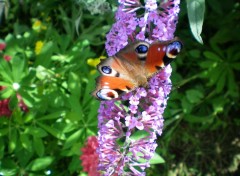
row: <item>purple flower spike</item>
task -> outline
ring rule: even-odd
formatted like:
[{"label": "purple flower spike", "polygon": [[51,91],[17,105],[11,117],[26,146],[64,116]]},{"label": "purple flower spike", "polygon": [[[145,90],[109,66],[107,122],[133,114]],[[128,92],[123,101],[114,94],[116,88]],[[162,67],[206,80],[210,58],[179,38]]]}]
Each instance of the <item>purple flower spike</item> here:
[{"label": "purple flower spike", "polygon": [[[98,118],[99,122],[98,126],[99,130],[98,138],[99,144],[98,152],[99,156],[99,170],[101,174],[106,176],[113,175],[145,176],[144,170],[150,166],[149,161],[153,156],[157,146],[156,142],[157,136],[162,134],[163,124],[164,120],[162,116],[167,104],[168,96],[171,90],[171,82],[170,78],[172,70],[171,66],[169,65],[162,70],[149,80],[149,86],[146,88],[139,88],[127,94],[123,95],[119,101],[114,100],[101,102]],[[107,35],[106,49],[109,56],[115,55],[120,50],[126,46],[131,41],[140,40],[144,40],[151,43],[157,40],[163,41],[173,39],[177,21],[180,0],[172,0],[161,2],[159,6],[155,0],[146,0],[144,5],[138,0],[119,0],[119,7],[115,17],[116,21]],[[139,9],[145,9],[142,15]]]}]

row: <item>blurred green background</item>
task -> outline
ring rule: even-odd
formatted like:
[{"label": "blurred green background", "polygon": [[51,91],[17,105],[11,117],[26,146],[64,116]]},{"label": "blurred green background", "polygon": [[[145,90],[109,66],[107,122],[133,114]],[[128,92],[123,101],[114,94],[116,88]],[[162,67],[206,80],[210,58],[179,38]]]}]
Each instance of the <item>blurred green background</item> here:
[{"label": "blurred green background", "polygon": [[[94,66],[101,56],[107,56],[104,49],[105,37],[114,21],[114,12],[117,7],[117,1],[89,0],[71,0],[67,1],[53,0],[38,0],[34,1],[26,0],[2,0],[0,4],[0,43],[6,43],[6,48],[0,52],[0,115],[0,175],[17,175],[21,176],[30,175],[84,175],[79,158],[81,153],[80,149],[84,144],[87,137],[97,133],[97,111],[100,103],[91,97],[90,93],[95,87],[95,78],[97,74]],[[233,0],[224,1],[208,0],[205,5],[205,16],[202,34],[203,44],[199,44],[192,34],[190,28],[186,1],[181,1],[181,9],[176,34],[184,43],[184,50],[172,65],[173,69],[172,80],[173,90],[170,96],[165,114],[165,125],[163,134],[158,141],[157,153],[161,155],[166,162],[160,164],[152,165],[147,171],[148,176],[163,175],[240,175],[240,110],[239,98],[240,44],[240,3]]]}]

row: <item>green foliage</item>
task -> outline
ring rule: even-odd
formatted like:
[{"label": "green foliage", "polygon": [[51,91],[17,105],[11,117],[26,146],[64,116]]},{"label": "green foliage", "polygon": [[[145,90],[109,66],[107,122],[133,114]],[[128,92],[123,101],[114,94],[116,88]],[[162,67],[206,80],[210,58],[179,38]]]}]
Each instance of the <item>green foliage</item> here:
[{"label": "green foliage", "polygon": [[[9,99],[9,108],[12,112],[11,117],[0,117],[0,175],[84,175],[79,158],[83,146],[87,137],[97,133],[97,111],[100,104],[89,95],[95,86],[95,75],[91,74],[92,67],[87,64],[87,59],[100,56],[105,54],[104,48],[105,36],[114,20],[113,10],[107,9],[116,5],[116,1],[96,1],[103,4],[101,8],[108,7],[104,13],[94,15],[100,11],[88,11],[95,6],[87,6],[85,1],[51,1],[43,0],[33,4],[31,0],[22,1],[12,0],[11,2],[7,1],[0,2],[0,37],[7,45],[4,51],[0,51],[0,85],[5,87],[0,93],[0,100]],[[240,121],[238,117],[240,105],[239,100],[239,81],[240,59],[239,43],[240,39],[239,10],[240,4],[232,0],[223,2],[215,0],[188,0],[181,2],[181,10],[176,35],[180,37],[184,44],[184,51],[172,65],[173,69],[172,81],[174,88],[169,98],[167,108],[165,112],[165,127],[162,137],[159,138],[157,152],[151,161],[151,167],[147,171],[147,175],[231,175],[239,173],[239,132]],[[137,133],[134,138],[141,138],[147,135],[143,133]],[[8,62],[2,58],[6,56],[12,56]],[[23,101],[28,110],[19,105]]]},{"label": "green foliage", "polygon": [[[0,120],[0,171],[1,175],[69,175],[80,174],[82,171],[79,158],[81,152],[81,148],[84,144],[87,137],[91,135],[96,135],[97,129],[97,110],[99,106],[99,102],[93,99],[90,95],[95,86],[94,75],[90,74],[91,67],[87,65],[87,59],[94,57],[99,57],[103,50],[105,34],[110,28],[111,14],[108,19],[103,16],[97,18],[91,15],[75,2],[68,2],[68,9],[64,8],[67,3],[59,3],[55,6],[57,2],[39,1],[37,6],[33,6],[30,1],[26,1],[22,4],[25,8],[19,6],[19,1],[13,1],[9,10],[8,19],[1,21],[1,37],[6,44],[6,48],[1,52],[0,69],[0,85],[5,87],[1,92],[1,100],[10,98],[9,108],[12,112],[11,117],[1,117]],[[19,106],[20,100],[19,95],[28,109],[24,111]],[[21,16],[29,16],[28,20],[20,17],[16,20],[14,14],[21,14]],[[3,60],[4,56],[11,56],[10,61]],[[81,21],[77,26],[73,21],[77,19]],[[75,32],[77,27],[79,35]]]},{"label": "green foliage", "polygon": [[[163,136],[159,139],[159,145],[158,152],[165,160],[165,164],[152,166],[148,171],[149,175],[156,173],[160,170],[164,172],[160,175],[230,175],[239,174],[240,161],[235,158],[239,158],[239,129],[240,125],[239,116],[240,101],[239,78],[240,62],[239,37],[240,26],[238,22],[240,14],[240,4],[233,1],[224,2],[214,0],[206,1],[205,8],[205,16],[202,35],[201,33],[201,27],[204,8],[203,1],[186,1],[186,4],[182,3],[180,18],[177,29],[177,34],[183,41],[185,50],[172,65],[174,70],[172,77],[173,85],[174,89],[169,97],[167,109],[165,112],[165,128],[163,132]],[[196,39],[200,42],[202,36],[203,46],[195,42],[186,26],[188,26],[187,19],[189,19],[191,30]],[[190,7],[191,3],[193,7]]]}]

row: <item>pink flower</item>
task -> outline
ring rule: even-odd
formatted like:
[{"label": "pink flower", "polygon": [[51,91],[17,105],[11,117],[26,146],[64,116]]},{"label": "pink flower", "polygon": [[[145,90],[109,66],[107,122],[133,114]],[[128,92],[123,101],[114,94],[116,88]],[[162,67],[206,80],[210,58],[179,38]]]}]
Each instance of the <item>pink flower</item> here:
[{"label": "pink flower", "polygon": [[82,161],[83,170],[88,173],[89,176],[99,176],[100,174],[97,170],[99,160],[98,157],[97,151],[96,151],[98,147],[98,143],[97,138],[96,136],[90,136],[92,137],[88,137],[86,145],[81,149],[82,153],[82,154],[80,158]]}]

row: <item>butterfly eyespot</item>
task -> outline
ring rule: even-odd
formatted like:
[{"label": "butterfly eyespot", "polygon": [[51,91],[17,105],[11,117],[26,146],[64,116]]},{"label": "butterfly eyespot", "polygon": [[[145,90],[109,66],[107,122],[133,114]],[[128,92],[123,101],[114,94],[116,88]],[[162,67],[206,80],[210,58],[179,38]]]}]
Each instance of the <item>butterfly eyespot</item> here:
[{"label": "butterfly eyespot", "polygon": [[148,46],[141,44],[140,45],[136,47],[135,51],[140,54],[144,54],[147,53],[148,49]]},{"label": "butterfly eyespot", "polygon": [[178,41],[175,41],[171,43],[167,46],[166,52],[166,56],[169,58],[172,58],[173,59],[179,54],[181,49],[182,49],[182,43]]},{"label": "butterfly eyespot", "polygon": [[107,74],[111,74],[112,73],[112,69],[108,66],[102,66],[101,69],[103,73]]},{"label": "butterfly eyespot", "polygon": [[115,90],[109,89],[103,89],[99,90],[96,94],[97,98],[99,98],[101,100],[109,100],[113,99],[118,98],[118,94]]}]

